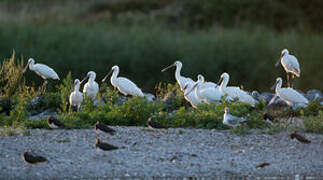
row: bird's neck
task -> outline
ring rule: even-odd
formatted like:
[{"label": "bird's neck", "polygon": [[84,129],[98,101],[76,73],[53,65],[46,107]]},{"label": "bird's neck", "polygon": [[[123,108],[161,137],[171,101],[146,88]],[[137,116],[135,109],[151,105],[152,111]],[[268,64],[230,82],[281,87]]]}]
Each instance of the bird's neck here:
[{"label": "bird's neck", "polygon": [[29,69],[32,70],[34,70],[34,63],[32,61],[29,65]]},{"label": "bird's neck", "polygon": [[110,79],[112,84],[115,82],[119,73],[119,72],[120,71],[117,70],[113,71],[111,78],[112,79]]},{"label": "bird's neck", "polygon": [[183,66],[177,65],[176,68],[175,73],[175,77],[178,82],[181,77],[181,74],[180,74],[182,67]]},{"label": "bird's neck", "polygon": [[95,76],[90,76],[89,79],[88,83],[89,82],[91,84],[93,84],[95,80]]},{"label": "bird's neck", "polygon": [[220,85],[221,90],[225,89],[227,86],[229,80],[226,78],[224,78]]},{"label": "bird's neck", "polygon": [[200,85],[199,83],[195,89],[195,94],[197,97],[201,97],[200,86]]},{"label": "bird's neck", "polygon": [[77,85],[76,84],[74,88],[76,89],[73,91],[78,92],[79,92],[80,85],[78,84]]}]

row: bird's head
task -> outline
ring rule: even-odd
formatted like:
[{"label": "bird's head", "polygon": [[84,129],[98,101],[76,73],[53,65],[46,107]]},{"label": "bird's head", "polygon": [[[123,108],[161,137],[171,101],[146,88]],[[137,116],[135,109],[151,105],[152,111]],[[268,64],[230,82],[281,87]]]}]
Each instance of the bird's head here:
[{"label": "bird's head", "polygon": [[181,68],[182,64],[180,60],[179,62],[178,60],[174,62],[174,66],[180,66]]},{"label": "bird's head", "polygon": [[229,74],[225,72],[220,76],[220,78],[217,84],[221,84],[222,81],[226,79],[229,80]]},{"label": "bird's head", "polygon": [[165,68],[160,71],[163,72],[167,70],[172,67],[180,67],[181,68],[182,67],[182,63],[179,61],[175,61],[174,63]]},{"label": "bird's head", "polygon": [[275,84],[272,86],[271,90],[273,90],[278,86],[276,85],[281,86],[282,84],[282,78],[280,77],[279,76],[276,80]]},{"label": "bird's head", "polygon": [[87,76],[83,78],[81,82],[80,81],[81,85],[85,80],[89,78],[94,80],[96,76],[96,73],[93,71],[89,71],[87,74]]},{"label": "bird's head", "polygon": [[33,58],[29,58],[28,62],[22,72],[25,73],[29,65],[32,64],[32,66],[35,62]]},{"label": "bird's head", "polygon": [[204,83],[205,80],[203,75],[199,74],[197,77],[199,83]]},{"label": "bird's head", "polygon": [[285,55],[289,54],[289,51],[287,49],[283,49],[281,53],[281,57],[285,56]]},{"label": "bird's head", "polygon": [[119,70],[119,66],[115,65],[114,65],[109,72],[102,80],[103,83],[109,76],[112,72],[117,72],[118,74]]}]

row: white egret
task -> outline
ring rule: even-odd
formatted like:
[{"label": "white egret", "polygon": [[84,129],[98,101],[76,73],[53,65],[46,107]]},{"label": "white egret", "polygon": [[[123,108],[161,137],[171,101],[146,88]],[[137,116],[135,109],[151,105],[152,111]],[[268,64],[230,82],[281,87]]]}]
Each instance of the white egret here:
[{"label": "white egret", "polygon": [[229,107],[228,109],[226,106],[225,111],[223,118],[223,124],[228,125],[226,126],[234,127],[240,124],[241,123],[245,122],[248,120],[245,118],[241,118],[234,116],[229,113]]},{"label": "white egret", "polygon": [[80,107],[83,101],[83,94],[79,91],[80,85],[80,81],[79,79],[75,79],[74,84],[74,90],[70,95],[69,101],[70,103],[70,107],[72,106],[76,106],[78,111],[80,110]]},{"label": "white egret", "polygon": [[40,76],[44,79],[44,83],[46,86],[47,82],[47,79],[55,79],[60,80],[60,79],[56,72],[51,68],[46,65],[42,64],[39,63],[35,64],[35,60],[32,58],[31,57],[28,61],[28,62],[23,71],[23,73],[25,73],[28,67],[28,65],[30,70],[35,72],[35,73]]},{"label": "white egret", "polygon": [[280,59],[279,59],[275,65],[276,66],[278,66],[280,62],[281,63],[283,67],[287,74],[287,78],[288,86],[291,87],[292,83],[290,81],[289,73],[293,74],[292,75],[291,79],[293,80],[294,79],[294,75],[298,77],[300,77],[300,74],[301,72],[299,63],[296,57],[292,55],[290,55],[288,50],[287,49],[283,49],[285,50],[282,50]]},{"label": "white egret", "polygon": [[95,82],[96,74],[94,71],[89,71],[87,74],[87,75],[81,82],[82,85],[82,82],[86,80],[88,77],[88,82],[84,85],[83,92],[85,94],[90,97],[94,99],[96,96],[99,90],[99,86],[97,82]]},{"label": "white egret", "polygon": [[119,67],[116,65],[112,67],[110,71],[102,80],[103,83],[112,72],[111,80],[111,84],[116,88],[123,94],[127,96],[128,94],[131,95],[135,95],[139,96],[144,97],[144,95],[140,88],[137,87],[137,85],[128,79],[123,77],[117,77],[119,73]]},{"label": "white egret", "polygon": [[246,92],[242,90],[238,87],[228,87],[227,85],[229,81],[229,77],[230,78],[228,73],[223,73],[221,76],[221,77],[218,84],[221,82],[219,89],[225,94],[226,94],[233,99],[238,98],[239,101],[245,103],[250,104],[253,108],[257,102],[255,99]]},{"label": "white egret", "polygon": [[162,72],[163,72],[172,67],[176,66],[175,77],[175,78],[179,85],[181,89],[182,90],[183,90],[185,85],[188,81],[190,83],[194,83],[194,81],[190,78],[188,78],[181,76],[182,63],[179,61],[175,61],[173,64],[163,69]]},{"label": "white egret", "polygon": [[194,84],[189,82],[188,81],[185,85],[183,91],[184,89],[184,97],[192,106],[192,107],[196,108],[198,104],[199,104],[203,101],[200,98],[196,97],[195,92],[196,91],[187,92],[190,91],[192,89]]},{"label": "white egret", "polygon": [[276,82],[272,88],[272,89],[275,88],[276,94],[281,99],[286,102],[289,106],[299,105],[305,107],[306,107],[309,102],[304,96],[295,90],[291,88],[282,88],[282,78],[278,77],[276,80]]},{"label": "white egret", "polygon": [[195,96],[202,100],[203,101],[208,104],[218,104],[224,94],[224,93],[219,90],[219,88],[213,87],[205,88],[201,88],[201,86],[203,86],[204,81],[204,77],[203,76],[199,74],[198,77],[198,81],[185,93],[187,94],[193,91],[194,89]]}]

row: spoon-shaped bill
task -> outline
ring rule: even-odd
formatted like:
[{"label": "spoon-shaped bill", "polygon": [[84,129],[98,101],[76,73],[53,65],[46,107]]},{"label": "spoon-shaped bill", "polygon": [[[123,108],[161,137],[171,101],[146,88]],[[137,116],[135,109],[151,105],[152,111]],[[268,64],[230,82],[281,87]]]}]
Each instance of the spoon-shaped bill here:
[{"label": "spoon-shaped bill", "polygon": [[89,78],[88,74],[86,77],[84,77],[80,83],[81,84],[87,79]]},{"label": "spoon-shaped bill", "polygon": [[170,69],[170,68],[175,66],[175,64],[173,64],[161,70],[161,72],[163,72],[169,69]]},{"label": "spoon-shaped bill", "polygon": [[223,80],[223,77],[221,77],[218,82],[217,84],[220,85]]},{"label": "spoon-shaped bill", "polygon": [[275,64],[276,67],[279,66],[281,59],[279,59]]},{"label": "spoon-shaped bill", "polygon": [[104,82],[109,76],[112,72],[114,70],[111,69],[107,75],[102,79],[102,82]]},{"label": "spoon-shaped bill", "polygon": [[277,85],[277,80],[275,83],[271,88],[271,90],[274,90],[275,89]]},{"label": "spoon-shaped bill", "polygon": [[25,73],[26,72],[28,67],[30,63],[31,62],[28,62],[22,72],[23,73]]},{"label": "spoon-shaped bill", "polygon": [[[186,96],[189,94],[197,87],[198,83],[197,81],[195,84],[194,82],[194,85],[183,95]],[[185,85],[186,88],[184,90],[188,87],[186,86]]]}]

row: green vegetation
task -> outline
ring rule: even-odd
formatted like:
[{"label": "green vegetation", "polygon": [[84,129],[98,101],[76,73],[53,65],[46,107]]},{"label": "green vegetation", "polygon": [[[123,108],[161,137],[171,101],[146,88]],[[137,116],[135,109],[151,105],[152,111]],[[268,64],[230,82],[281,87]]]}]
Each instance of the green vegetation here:
[{"label": "green vegetation", "polygon": [[[265,102],[261,102],[254,108],[248,105],[238,102],[229,103],[224,101],[219,105],[213,105],[201,104],[195,109],[191,107],[184,99],[182,93],[179,89],[178,85],[166,84],[159,84],[155,87],[158,100],[151,102],[144,98],[140,97],[122,97],[117,91],[106,84],[102,84],[99,95],[95,100],[95,102],[88,98],[84,100],[81,111],[77,112],[73,112],[69,109],[68,100],[70,89],[73,83],[71,72],[55,87],[53,91],[48,91],[42,94],[40,88],[34,88],[24,84],[25,78],[22,74],[21,70],[23,66],[14,62],[21,62],[13,57],[2,62],[1,68],[17,73],[13,74],[1,74],[0,82],[6,82],[0,89],[1,94],[0,101],[0,127],[44,128],[49,128],[46,119],[42,119],[30,120],[29,117],[49,109],[58,112],[58,119],[62,121],[68,128],[87,128],[91,127],[98,121],[113,125],[136,126],[146,126],[148,117],[153,117],[158,121],[169,127],[175,127],[219,129],[229,129],[222,122],[224,107],[230,107],[230,113],[234,115],[248,118],[249,121],[245,124],[232,129],[231,132],[241,135],[248,133],[252,129],[261,129],[262,132],[269,133],[275,133],[288,127],[277,123],[273,126],[267,125],[263,119],[263,114],[268,111]],[[300,108],[291,115],[301,116],[305,119],[304,124],[307,131],[319,133],[323,132],[322,126],[323,108],[318,101],[314,101],[306,108]],[[288,109],[278,111],[268,112],[279,118],[286,118],[290,116],[292,112]],[[19,77],[20,81],[14,87],[6,84],[10,82],[14,82]],[[16,135],[11,129],[1,134]],[[14,92],[14,96],[9,93],[4,92]],[[6,108],[9,112],[4,111]]]}]

